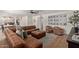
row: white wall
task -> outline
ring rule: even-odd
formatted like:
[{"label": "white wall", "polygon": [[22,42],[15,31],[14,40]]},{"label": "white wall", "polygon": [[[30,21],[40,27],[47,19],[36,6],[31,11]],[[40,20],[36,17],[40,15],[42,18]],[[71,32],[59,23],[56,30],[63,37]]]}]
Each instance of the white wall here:
[{"label": "white wall", "polygon": [[[46,18],[50,15],[57,15],[66,14],[67,16],[67,26],[59,26],[65,29],[67,34],[69,34],[72,27],[72,26],[69,22],[68,24],[69,18],[72,14],[72,11],[65,11],[67,12],[62,12],[54,13],[42,14],[41,15],[43,17],[42,22],[43,20],[43,30],[45,30],[45,28],[48,24],[48,18]],[[33,17],[36,21],[35,20],[35,25],[39,28],[40,28],[40,24],[39,21],[40,15],[38,15],[37,16],[33,16]]]},{"label": "white wall", "polygon": [[[16,24],[16,16],[13,16],[13,18],[9,18],[9,16],[6,17],[6,18],[2,16],[0,18],[0,25],[4,24],[6,22],[14,22],[15,20],[15,26]],[[18,16],[19,20],[21,26],[27,26],[28,22],[27,20],[27,16]]]},{"label": "white wall", "polygon": [[27,26],[28,25],[28,21],[27,16],[23,16],[20,20],[20,25],[23,26]]},{"label": "white wall", "polygon": [[27,17],[28,21],[27,20],[28,24],[26,25],[30,25],[28,26],[33,25],[33,18],[31,17],[34,17],[30,14],[29,13]]}]

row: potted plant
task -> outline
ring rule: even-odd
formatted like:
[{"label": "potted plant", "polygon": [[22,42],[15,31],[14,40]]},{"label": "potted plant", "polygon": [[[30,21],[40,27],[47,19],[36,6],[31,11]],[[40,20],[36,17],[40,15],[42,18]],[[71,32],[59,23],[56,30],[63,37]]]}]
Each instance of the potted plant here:
[{"label": "potted plant", "polygon": [[[70,22],[74,27],[75,33],[79,34],[78,33],[78,31],[79,27],[78,29],[79,17],[79,11],[74,11],[72,16],[69,18]],[[75,25],[76,25],[76,26],[75,27]]]}]

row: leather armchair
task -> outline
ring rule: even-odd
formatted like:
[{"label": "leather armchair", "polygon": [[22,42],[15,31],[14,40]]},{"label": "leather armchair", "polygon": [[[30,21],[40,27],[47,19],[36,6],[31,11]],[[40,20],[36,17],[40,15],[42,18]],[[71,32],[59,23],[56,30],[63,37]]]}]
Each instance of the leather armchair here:
[{"label": "leather armchair", "polygon": [[64,29],[59,27],[53,27],[53,33],[57,35],[64,35],[65,33],[64,34]]},{"label": "leather armchair", "polygon": [[46,26],[46,32],[49,33],[53,33],[53,28],[50,26]]}]

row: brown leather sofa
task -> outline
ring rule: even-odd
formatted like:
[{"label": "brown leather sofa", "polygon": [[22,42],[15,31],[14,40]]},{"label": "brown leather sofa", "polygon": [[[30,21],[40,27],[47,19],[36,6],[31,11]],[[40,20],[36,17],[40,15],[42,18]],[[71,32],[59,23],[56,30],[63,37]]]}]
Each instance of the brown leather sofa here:
[{"label": "brown leather sofa", "polygon": [[46,32],[49,33],[53,33],[53,27],[49,26],[46,26]]},{"label": "brown leather sofa", "polygon": [[38,48],[42,47],[42,43],[35,38],[31,36],[29,37],[28,35],[27,38],[24,39],[24,40],[20,37],[17,35],[16,34],[16,33],[11,30],[7,28],[4,30],[4,32],[6,36],[7,41],[8,41],[10,49],[11,48]]},{"label": "brown leather sofa", "polygon": [[53,27],[53,33],[57,35],[64,35],[65,33],[64,34],[64,29],[59,27]]},{"label": "brown leather sofa", "polygon": [[32,31],[39,30],[38,27],[37,29],[35,25],[31,25],[33,26],[25,26],[21,28],[23,29],[28,33],[26,34],[31,34]]},{"label": "brown leather sofa", "polygon": [[9,29],[7,29],[9,28],[5,29],[5,34],[9,44],[9,47],[14,48],[21,48],[25,47],[25,43],[20,37],[15,34],[17,33],[15,33]]}]

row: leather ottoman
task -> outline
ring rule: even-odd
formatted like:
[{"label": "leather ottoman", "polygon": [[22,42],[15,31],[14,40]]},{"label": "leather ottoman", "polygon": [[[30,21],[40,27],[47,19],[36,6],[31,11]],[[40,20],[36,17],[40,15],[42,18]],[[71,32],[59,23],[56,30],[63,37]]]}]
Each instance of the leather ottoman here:
[{"label": "leather ottoman", "polygon": [[46,34],[46,32],[44,31],[34,31],[30,33],[32,34],[31,35],[36,38],[39,39],[45,36]]}]

